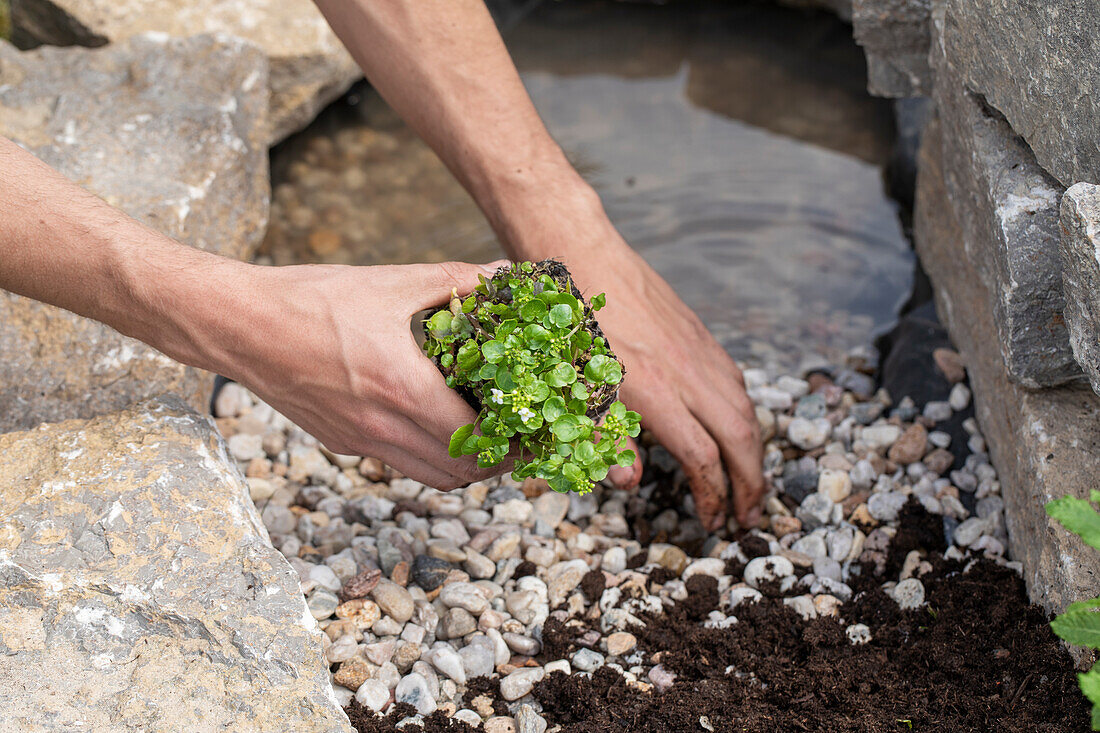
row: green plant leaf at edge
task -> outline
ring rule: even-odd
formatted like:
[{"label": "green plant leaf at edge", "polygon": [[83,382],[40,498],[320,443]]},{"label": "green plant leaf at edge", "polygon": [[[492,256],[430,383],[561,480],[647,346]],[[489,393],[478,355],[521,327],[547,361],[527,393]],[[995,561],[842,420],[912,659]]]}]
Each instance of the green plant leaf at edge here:
[{"label": "green plant leaf at edge", "polygon": [[1066,496],[1047,503],[1045,507],[1047,514],[1058,522],[1069,531],[1077,535],[1087,544],[1096,549],[1100,549],[1100,514],[1085,500],[1074,497]]},{"label": "green plant leaf at edge", "polygon": [[1093,648],[1100,648],[1100,612],[1092,610],[1075,610],[1058,615],[1051,623],[1052,630],[1062,639],[1071,644]]}]

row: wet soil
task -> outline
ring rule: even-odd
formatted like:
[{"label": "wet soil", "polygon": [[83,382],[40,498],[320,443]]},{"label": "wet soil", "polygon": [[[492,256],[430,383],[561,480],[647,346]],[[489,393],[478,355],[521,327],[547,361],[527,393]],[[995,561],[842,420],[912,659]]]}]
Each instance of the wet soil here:
[{"label": "wet soil", "polygon": [[[590,678],[553,673],[534,691],[548,722],[562,724],[562,733],[743,731],[747,733],[781,731],[1003,731],[1056,732],[1088,730],[1088,707],[1078,689],[1071,658],[1049,629],[1047,615],[1027,602],[1022,580],[1011,570],[982,559],[967,568],[933,553],[933,571],[922,577],[929,603],[919,610],[903,611],[878,586],[891,576],[874,577],[870,566],[853,582],[856,596],[841,608],[842,622],[829,617],[805,621],[775,597],[737,607],[738,623],[729,629],[707,629],[700,623],[719,601],[713,578],[693,576],[688,598],[663,615],[648,617],[645,629],[635,629],[641,650],[677,676],[665,693],[639,691],[610,668],[601,668]],[[913,548],[943,549],[939,519],[908,508],[890,561]],[[547,624],[543,642],[558,654],[571,649],[583,630]],[[863,646],[850,644],[845,634],[846,624],[863,623],[871,628],[872,640]]]}]

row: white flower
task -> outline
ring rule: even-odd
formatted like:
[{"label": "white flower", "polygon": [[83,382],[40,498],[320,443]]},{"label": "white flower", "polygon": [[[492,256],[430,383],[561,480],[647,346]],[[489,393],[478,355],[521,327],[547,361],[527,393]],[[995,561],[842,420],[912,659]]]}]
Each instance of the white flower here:
[{"label": "white flower", "polygon": [[504,401],[504,394],[501,389],[493,388],[492,387],[490,401],[498,405],[502,405]]},{"label": "white flower", "polygon": [[523,422],[527,422],[528,421],[535,416],[535,412],[527,407],[521,407],[517,412]]}]

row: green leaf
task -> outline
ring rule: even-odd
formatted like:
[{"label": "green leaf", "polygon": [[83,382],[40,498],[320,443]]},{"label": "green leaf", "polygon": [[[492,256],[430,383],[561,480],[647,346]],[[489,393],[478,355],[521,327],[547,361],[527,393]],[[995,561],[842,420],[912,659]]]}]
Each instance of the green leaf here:
[{"label": "green leaf", "polygon": [[481,348],[482,353],[486,361],[494,364],[499,362],[503,358],[505,350],[503,344],[495,340],[491,340],[484,343]]},{"label": "green leaf", "polygon": [[549,331],[538,324],[530,324],[524,328],[523,333],[525,339],[528,345],[540,349],[544,348],[552,339],[552,335]]},{"label": "green leaf", "polygon": [[1100,612],[1089,610],[1076,610],[1057,616],[1051,623],[1052,630],[1061,638],[1071,644],[1093,648],[1100,648]]},{"label": "green leaf", "polygon": [[613,417],[620,420],[624,419],[627,411],[624,404],[620,401],[616,401],[609,407],[608,414]]},{"label": "green leaf", "polygon": [[597,459],[598,457],[595,445],[590,441],[586,441],[579,442],[574,451],[574,458],[580,463],[587,466]]},{"label": "green leaf", "polygon": [[1100,515],[1086,500],[1068,496],[1046,503],[1046,513],[1061,523],[1067,530],[1076,534],[1087,544],[1096,549],[1100,549]]},{"label": "green leaf", "polygon": [[508,369],[502,368],[498,368],[496,373],[493,379],[498,388],[499,388],[506,392],[510,392],[516,388],[516,383],[512,374]]},{"label": "green leaf", "polygon": [[571,442],[581,436],[583,431],[577,416],[569,414],[565,414],[553,421],[551,428],[555,436],[560,440],[566,442]]},{"label": "green leaf", "polygon": [[575,369],[572,365],[565,362],[560,362],[546,374],[545,378],[548,385],[555,388],[560,388],[577,381],[577,374]]},{"label": "green leaf", "polygon": [[605,307],[606,303],[606,295],[603,293],[601,293],[591,299],[591,307],[593,311],[598,311]]},{"label": "green leaf", "polygon": [[597,460],[587,468],[587,474],[589,479],[594,482],[602,481],[606,477],[609,470],[609,466],[601,460]]},{"label": "green leaf", "polygon": [[541,300],[533,299],[523,304],[520,308],[520,315],[524,321],[535,323],[540,323],[544,317],[548,315],[548,306]]},{"label": "green leaf", "polygon": [[432,336],[439,338],[450,333],[452,321],[452,316],[448,310],[440,310],[428,319],[427,324],[428,329]]},{"label": "green leaf", "polygon": [[1100,705],[1094,705],[1092,709],[1091,716],[1091,725],[1093,731],[1100,731]]},{"label": "green leaf", "polygon": [[549,423],[553,423],[566,412],[566,405],[564,399],[559,396],[553,396],[546,400],[542,408],[542,413],[545,420]]},{"label": "green leaf", "polygon": [[479,371],[479,375],[482,380],[491,380],[495,377],[498,367],[496,364],[484,364]]},{"label": "green leaf", "polygon": [[1088,600],[1073,602],[1068,607],[1065,612],[1070,613],[1077,611],[1100,608],[1100,598],[1096,598]]},{"label": "green leaf", "polygon": [[1094,489],[1090,489],[1090,501],[1096,503],[1100,503],[1100,490]]},{"label": "green leaf", "polygon": [[604,383],[610,373],[611,365],[615,361],[606,355],[599,354],[592,357],[586,365],[584,369],[585,378],[590,382],[597,384]]},{"label": "green leaf", "polygon": [[450,353],[446,353],[441,356],[440,361],[441,366],[445,368],[452,366],[455,360],[454,355]]},{"label": "green leaf", "polygon": [[549,319],[552,324],[561,328],[565,328],[572,324],[573,320],[573,310],[566,304],[558,304],[549,309]]},{"label": "green leaf", "polygon": [[636,455],[634,451],[629,449],[622,450],[624,451],[619,452],[616,458],[616,462],[620,467],[629,468],[636,462]]},{"label": "green leaf", "polygon": [[533,403],[541,403],[547,399],[550,395],[550,387],[544,381],[536,381],[528,388],[527,393]]},{"label": "green leaf", "polygon": [[475,340],[468,340],[459,349],[457,355],[457,364],[459,369],[465,372],[473,371],[481,361],[482,354]]},{"label": "green leaf", "polygon": [[561,471],[564,476],[572,483],[576,484],[584,482],[586,479],[586,474],[582,468],[575,463],[570,461],[563,465]]},{"label": "green leaf", "polygon": [[513,318],[503,320],[496,330],[496,337],[500,339],[512,333],[518,326],[518,321]]},{"label": "green leaf", "polygon": [[1095,705],[1100,705],[1100,666],[1095,666],[1087,672],[1078,674],[1079,684],[1082,692],[1087,699]]},{"label": "green leaf", "polygon": [[463,313],[467,314],[472,312],[476,308],[477,304],[477,299],[475,295],[471,295],[463,301],[461,309]]},{"label": "green leaf", "polygon": [[479,445],[481,440],[481,436],[475,435],[469,435],[463,442],[459,451],[461,455],[472,455],[477,453],[479,449]]},{"label": "green leaf", "polygon": [[469,424],[461,427],[454,431],[449,441],[448,450],[449,455],[453,458],[458,458],[463,455],[462,450],[463,445],[468,438],[472,435],[474,428],[474,424]]},{"label": "green leaf", "polygon": [[589,391],[582,381],[574,381],[571,387],[571,395],[574,399],[587,400],[589,393]]}]

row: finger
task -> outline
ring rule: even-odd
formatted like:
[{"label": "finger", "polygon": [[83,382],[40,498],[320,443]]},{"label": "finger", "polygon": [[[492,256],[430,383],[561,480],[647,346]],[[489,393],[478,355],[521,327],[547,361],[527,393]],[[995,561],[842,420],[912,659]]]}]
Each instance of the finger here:
[{"label": "finger", "polygon": [[463,296],[473,291],[480,282],[479,276],[490,277],[501,267],[511,263],[506,260],[500,260],[481,265],[457,262],[447,262],[435,264],[421,264],[400,266],[413,283],[417,283],[415,291],[408,294],[408,303],[411,314],[446,303],[451,296],[452,290]]},{"label": "finger", "polygon": [[713,380],[708,384],[716,392],[704,395],[697,392],[684,398],[692,412],[703,426],[716,439],[733,486],[734,509],[739,523],[746,527],[753,525],[759,516],[758,509],[765,491],[762,469],[763,453],[758,424],[754,411],[745,413],[752,405],[743,391],[727,378]]},{"label": "finger", "polygon": [[628,437],[622,447],[634,451],[636,457],[634,462],[629,468],[616,465],[611,467],[607,476],[615,488],[622,490],[634,490],[640,482],[642,474],[642,464],[636,441]]},{"label": "finger", "polygon": [[647,390],[642,398],[632,401],[659,442],[677,458],[689,481],[699,518],[705,529],[714,531],[725,525],[727,506],[726,496],[728,489],[722,466],[720,449],[715,441],[679,399],[670,394]]},{"label": "finger", "polygon": [[730,406],[714,401],[712,405],[692,412],[716,442],[732,483],[734,507],[738,522],[745,527],[752,526],[758,519],[758,512],[752,512],[760,506],[765,488],[762,470],[762,452],[759,436],[759,429],[754,416],[750,421]]}]

